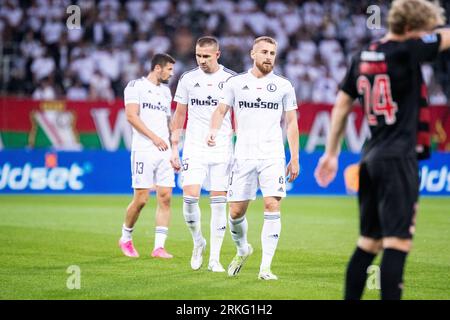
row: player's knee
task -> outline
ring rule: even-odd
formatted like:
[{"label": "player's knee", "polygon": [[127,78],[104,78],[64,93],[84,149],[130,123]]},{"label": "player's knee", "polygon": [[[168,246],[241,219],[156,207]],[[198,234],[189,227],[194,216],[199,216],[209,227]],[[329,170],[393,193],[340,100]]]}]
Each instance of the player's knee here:
[{"label": "player's knee", "polygon": [[230,206],[229,215],[231,219],[236,219],[240,218],[245,215],[246,211],[246,207],[239,205],[233,204],[233,202]]},{"label": "player's knee", "polygon": [[266,212],[275,212],[280,211],[280,202],[279,198],[276,198],[275,197],[271,198],[265,199],[264,204],[264,208]]},{"label": "player's knee", "polygon": [[198,185],[190,185],[188,186],[184,186],[183,189],[183,196],[192,197],[200,198],[200,186]]},{"label": "player's knee", "polygon": [[360,237],[357,244],[359,248],[360,248],[365,251],[374,254],[376,254],[380,252],[382,248],[382,240],[380,239],[376,239],[365,237]]},{"label": "player's knee", "polygon": [[210,194],[211,199],[213,197],[225,197],[227,196],[227,192],[225,191],[211,191]]},{"label": "player's knee", "polygon": [[240,218],[245,215],[245,212],[239,211],[231,211],[230,209],[229,215],[231,219],[236,219]]},{"label": "player's knee", "polygon": [[405,239],[394,237],[385,237],[387,238],[383,238],[382,244],[384,249],[395,249],[401,251],[408,252],[411,250],[412,246],[412,240],[410,239]]},{"label": "player's knee", "polygon": [[149,198],[148,194],[144,195],[140,195],[135,198],[135,203],[139,209],[142,209],[147,203]]},{"label": "player's knee", "polygon": [[165,208],[171,207],[170,206],[171,198],[171,194],[172,193],[168,192],[166,193],[165,193],[158,195],[158,200],[160,207]]}]

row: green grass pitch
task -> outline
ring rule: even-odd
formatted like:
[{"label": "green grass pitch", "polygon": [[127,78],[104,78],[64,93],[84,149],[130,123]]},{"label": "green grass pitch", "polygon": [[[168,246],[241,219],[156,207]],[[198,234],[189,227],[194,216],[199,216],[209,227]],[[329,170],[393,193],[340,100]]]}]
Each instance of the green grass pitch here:
[{"label": "green grass pitch", "polygon": [[[341,299],[345,266],[354,248],[358,229],[356,199],[351,197],[289,197],[282,202],[282,230],[277,252],[271,270],[280,277],[278,281],[262,281],[257,279],[261,254],[260,234],[263,218],[261,197],[251,203],[248,213],[249,229],[249,241],[256,249],[237,278],[228,278],[226,274],[215,274],[207,271],[206,267],[209,251],[207,250],[202,268],[198,272],[190,269],[192,241],[182,216],[182,198],[178,196],[173,199],[172,220],[166,247],[175,257],[170,260],[159,260],[150,257],[154,236],[154,218],[155,200],[153,196],[143,211],[134,231],[135,246],[142,256],[136,260],[122,256],[117,244],[126,207],[131,196],[9,196],[3,195],[0,199],[0,299],[220,299]],[[413,252],[409,255],[406,266],[404,299],[450,299],[450,211],[450,198],[422,198]],[[235,249],[228,229],[221,252],[221,261],[225,268],[234,256]],[[80,267],[80,289],[67,289],[67,280],[71,275],[66,270],[73,265]],[[203,230],[205,237],[209,237],[209,204],[207,196],[201,199]],[[377,299],[380,291],[366,289],[364,299]]]}]

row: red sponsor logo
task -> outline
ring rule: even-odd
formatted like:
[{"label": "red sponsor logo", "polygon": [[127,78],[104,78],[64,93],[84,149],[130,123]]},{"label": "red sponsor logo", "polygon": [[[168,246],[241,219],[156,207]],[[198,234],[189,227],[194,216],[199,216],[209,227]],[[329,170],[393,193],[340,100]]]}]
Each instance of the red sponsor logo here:
[{"label": "red sponsor logo", "polygon": [[387,66],[385,62],[361,62],[359,66],[359,72],[362,74],[382,74],[387,73]]}]

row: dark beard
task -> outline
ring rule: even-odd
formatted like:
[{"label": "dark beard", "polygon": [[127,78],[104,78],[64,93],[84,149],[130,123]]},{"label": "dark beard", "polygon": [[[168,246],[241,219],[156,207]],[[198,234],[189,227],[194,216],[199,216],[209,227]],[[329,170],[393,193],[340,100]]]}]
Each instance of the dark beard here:
[{"label": "dark beard", "polygon": [[273,65],[269,65],[271,66],[264,64],[256,64],[256,66],[261,73],[265,75],[269,73],[273,70]]}]

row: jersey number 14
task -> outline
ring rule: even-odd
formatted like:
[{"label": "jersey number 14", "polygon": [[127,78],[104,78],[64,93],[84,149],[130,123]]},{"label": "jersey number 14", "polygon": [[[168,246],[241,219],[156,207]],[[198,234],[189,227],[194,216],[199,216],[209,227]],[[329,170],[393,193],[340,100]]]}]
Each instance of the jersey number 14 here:
[{"label": "jersey number 14", "polygon": [[393,101],[389,76],[385,74],[379,74],[374,76],[373,87],[368,78],[363,75],[359,76],[357,80],[357,85],[358,93],[364,97],[364,106],[367,116],[369,125],[374,126],[378,125],[377,116],[384,116],[386,125],[393,125],[396,121],[396,113],[398,109],[397,103]]}]

